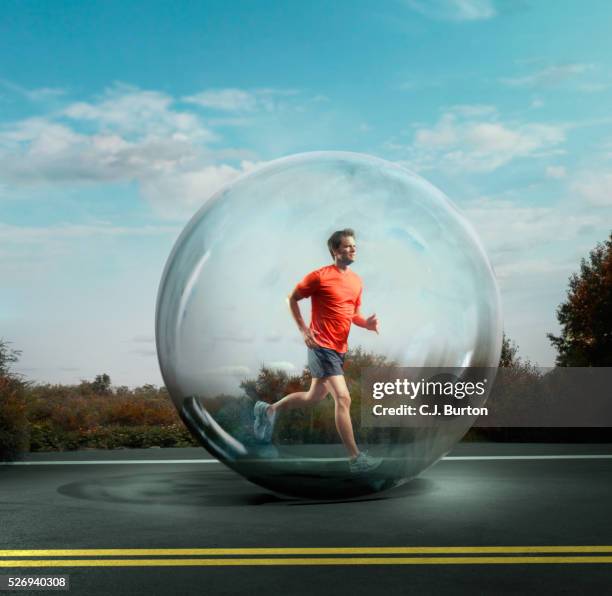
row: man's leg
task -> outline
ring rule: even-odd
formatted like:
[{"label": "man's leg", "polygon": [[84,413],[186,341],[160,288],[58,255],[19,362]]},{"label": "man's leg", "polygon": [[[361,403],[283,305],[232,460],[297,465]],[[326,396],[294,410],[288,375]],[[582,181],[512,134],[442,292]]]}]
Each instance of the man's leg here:
[{"label": "man's leg", "polygon": [[327,383],[330,388],[335,401],[335,419],[336,427],[341,439],[351,458],[356,458],[359,454],[359,450],[355,442],[353,428],[350,413],[350,407],[351,401],[350,394],[343,375],[335,375],[326,378]]},{"label": "man's leg", "polygon": [[255,402],[254,411],[254,422],[253,429],[256,438],[266,441],[271,441],[276,414],[281,410],[314,405],[326,397],[330,390],[324,378],[312,378],[311,384],[309,390],[305,392],[295,392],[284,397],[276,403],[269,405],[262,401]]},{"label": "man's leg", "polygon": [[299,407],[312,406],[324,399],[330,390],[326,383],[327,379],[317,378],[312,378],[309,390],[305,392],[296,392],[288,395],[268,407],[267,412],[269,418],[271,418],[280,410],[297,408]]}]

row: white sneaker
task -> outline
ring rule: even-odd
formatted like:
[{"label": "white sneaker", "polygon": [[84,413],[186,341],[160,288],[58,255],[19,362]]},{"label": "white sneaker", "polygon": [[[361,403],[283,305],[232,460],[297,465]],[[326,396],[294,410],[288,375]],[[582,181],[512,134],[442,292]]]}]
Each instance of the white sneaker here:
[{"label": "white sneaker", "polygon": [[260,440],[267,442],[271,442],[276,414],[273,414],[272,418],[269,417],[267,411],[270,405],[262,401],[257,401],[254,406],[254,426],[253,428],[255,437]]},{"label": "white sneaker", "polygon": [[350,459],[349,465],[351,473],[365,473],[373,470],[379,466],[382,462],[382,458],[375,458],[368,455],[364,452],[360,452],[357,457]]}]

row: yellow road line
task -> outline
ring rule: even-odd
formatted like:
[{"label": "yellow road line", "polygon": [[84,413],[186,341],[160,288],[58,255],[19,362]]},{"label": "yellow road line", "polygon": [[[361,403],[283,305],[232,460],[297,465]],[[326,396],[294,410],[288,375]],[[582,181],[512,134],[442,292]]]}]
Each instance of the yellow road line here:
[{"label": "yellow road line", "polygon": [[319,558],[314,557],[302,558],[266,558],[230,559],[226,558],[166,559],[62,559],[32,560],[0,560],[0,568],[17,567],[39,568],[48,567],[171,567],[188,566],[309,566],[358,565],[441,565],[508,564],[612,564],[612,556],[545,556],[497,557],[486,557],[353,557],[339,558],[335,557]]},{"label": "yellow road line", "polygon": [[0,557],[31,557],[118,556],[253,556],[270,555],[274,556],[291,555],[395,555],[408,554],[412,555],[435,554],[505,554],[528,553],[540,554],[569,553],[612,553],[612,545],[575,545],[563,546],[556,545],[552,546],[445,546],[377,547],[322,547],[300,548],[183,548],[149,549],[34,549],[0,550]]}]

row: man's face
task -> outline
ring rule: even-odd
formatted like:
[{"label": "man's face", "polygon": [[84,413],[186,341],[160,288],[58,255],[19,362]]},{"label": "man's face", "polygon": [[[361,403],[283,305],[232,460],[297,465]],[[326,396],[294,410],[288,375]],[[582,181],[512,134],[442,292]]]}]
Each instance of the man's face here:
[{"label": "man's face", "polygon": [[335,250],[336,261],[340,261],[340,263],[347,265],[353,263],[356,257],[356,248],[355,239],[351,236],[346,236],[341,238],[341,243],[339,248]]}]

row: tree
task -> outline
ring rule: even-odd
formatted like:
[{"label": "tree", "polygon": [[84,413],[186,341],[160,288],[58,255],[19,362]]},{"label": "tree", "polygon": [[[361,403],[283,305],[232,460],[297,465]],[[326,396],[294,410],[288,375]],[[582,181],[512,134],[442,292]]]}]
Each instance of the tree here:
[{"label": "tree", "polygon": [[508,368],[514,367],[521,358],[517,356],[518,352],[518,348],[517,344],[513,341],[504,333],[502,343],[502,348],[500,356],[499,367]]},{"label": "tree", "polygon": [[107,395],[111,394],[111,380],[109,375],[105,373],[97,375],[93,381],[81,380],[78,389],[81,395]]},{"label": "tree", "polygon": [[0,338],[0,461],[16,459],[29,448],[29,430],[27,417],[25,391],[28,384],[22,380],[21,376],[11,371],[11,365],[17,362],[21,351],[11,349],[9,343]]},{"label": "tree", "polygon": [[519,350],[519,346],[504,333],[503,335],[502,346],[498,367],[502,368],[513,369],[522,373],[530,375],[539,376],[538,367],[528,359],[524,359],[518,355]]},{"label": "tree", "polygon": [[11,349],[8,342],[0,338],[0,376],[4,377],[5,376],[14,375],[10,370],[11,365],[17,362],[22,351]]},{"label": "tree", "polygon": [[600,243],[590,252],[588,260],[583,258],[580,265],[580,272],[572,274],[569,281],[568,299],[557,308],[557,318],[562,328],[561,335],[546,334],[558,353],[556,360],[557,366],[612,366],[612,232],[605,242]]},{"label": "tree", "polygon": [[94,381],[91,383],[91,387],[94,393],[98,395],[105,395],[110,393],[111,385],[111,380],[108,374],[104,373],[96,376]]}]

